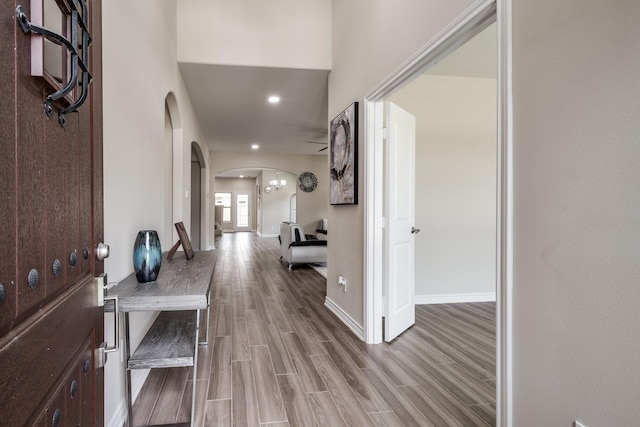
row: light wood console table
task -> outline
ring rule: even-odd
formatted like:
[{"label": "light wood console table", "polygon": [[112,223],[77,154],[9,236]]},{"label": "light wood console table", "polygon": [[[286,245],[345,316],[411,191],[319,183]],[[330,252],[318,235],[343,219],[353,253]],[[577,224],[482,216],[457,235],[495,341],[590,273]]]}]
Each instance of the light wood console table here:
[{"label": "light wood console table", "polygon": [[[107,292],[109,296],[118,296],[119,311],[124,312],[125,334],[124,346],[126,365],[126,384],[125,389],[128,414],[127,426],[132,425],[131,370],[193,366],[193,387],[190,423],[192,427],[195,419],[195,403],[197,379],[198,345],[206,345],[208,340],[210,286],[216,257],[215,253],[210,251],[198,251],[188,262],[182,253],[176,253],[172,260],[167,260],[165,252],[157,281],[139,284],[133,273]],[[134,353],[131,355],[129,313],[137,311],[157,311],[161,312]],[[199,337],[201,310],[207,309],[206,331],[204,341],[200,342]]]}]

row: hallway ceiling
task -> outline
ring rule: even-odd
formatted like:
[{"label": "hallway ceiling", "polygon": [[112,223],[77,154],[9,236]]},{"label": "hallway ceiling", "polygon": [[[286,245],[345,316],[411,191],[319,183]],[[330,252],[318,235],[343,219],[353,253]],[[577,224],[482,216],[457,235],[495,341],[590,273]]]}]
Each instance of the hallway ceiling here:
[{"label": "hallway ceiling", "polygon": [[[309,154],[326,155],[328,118],[328,70],[293,69],[186,63],[179,63],[179,67],[193,103],[194,109],[209,147],[215,151],[252,152],[251,144],[259,144],[259,153],[272,154]],[[497,38],[495,23],[424,73],[430,74],[466,76],[473,77],[495,77],[497,72]],[[279,104],[270,104],[266,99],[272,95],[280,96]]]},{"label": "hallway ceiling", "polygon": [[[286,153],[326,155],[328,150],[320,151],[325,145],[305,141],[327,143],[328,70],[306,70],[184,63],[180,63],[179,67],[190,95],[205,138],[211,150],[218,151],[252,152],[251,144],[259,144],[259,153],[276,154]],[[280,96],[280,103],[270,104],[266,99],[272,95]]]}]

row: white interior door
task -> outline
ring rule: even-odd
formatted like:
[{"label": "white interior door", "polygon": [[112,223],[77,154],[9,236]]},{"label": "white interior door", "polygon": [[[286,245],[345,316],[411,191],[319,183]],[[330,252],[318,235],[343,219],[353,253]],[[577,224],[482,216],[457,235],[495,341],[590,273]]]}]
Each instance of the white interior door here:
[{"label": "white interior door", "polygon": [[251,195],[248,191],[246,192],[234,192],[235,196],[235,203],[236,205],[234,222],[236,227],[234,228],[236,232],[249,231],[251,230]]},{"label": "white interior door", "polygon": [[415,117],[389,101],[385,106],[387,116],[386,165],[387,173],[386,177],[387,213],[388,223],[386,237],[387,264],[385,282],[385,294],[387,298],[384,338],[388,343],[415,323],[415,250],[413,229],[415,222]]}]

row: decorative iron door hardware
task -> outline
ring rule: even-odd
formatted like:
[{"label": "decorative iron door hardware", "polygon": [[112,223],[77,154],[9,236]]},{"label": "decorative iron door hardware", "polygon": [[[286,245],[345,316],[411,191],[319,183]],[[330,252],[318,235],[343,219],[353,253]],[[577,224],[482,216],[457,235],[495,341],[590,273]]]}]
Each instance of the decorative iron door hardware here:
[{"label": "decorative iron door hardware", "polygon": [[61,34],[39,25],[31,23],[22,5],[18,5],[16,9],[16,19],[23,32],[41,35],[48,40],[67,49],[70,60],[70,73],[68,73],[66,85],[57,91],[48,95],[44,102],[44,111],[48,117],[53,117],[54,103],[69,94],[74,88],[79,87],[81,93],[71,104],[59,110],[58,119],[61,128],[66,126],[66,114],[76,111],[85,101],[88,95],[88,86],[92,79],[89,69],[89,54],[88,50],[91,43],[91,38],[86,21],[88,17],[88,10],[86,0],[69,0],[68,5],[70,9],[70,40]]}]

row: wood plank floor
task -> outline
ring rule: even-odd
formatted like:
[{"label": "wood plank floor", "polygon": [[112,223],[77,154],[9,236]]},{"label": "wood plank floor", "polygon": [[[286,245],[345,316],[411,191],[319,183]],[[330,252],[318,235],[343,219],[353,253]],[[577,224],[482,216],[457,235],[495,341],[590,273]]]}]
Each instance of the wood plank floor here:
[{"label": "wood plank floor", "polygon": [[[307,265],[296,266],[292,272],[278,262],[277,238],[260,238],[253,233],[223,234],[216,244],[219,252],[213,279],[209,343],[200,348],[196,397],[196,426],[462,426],[495,426],[495,303],[447,304],[416,307],[416,324],[390,344],[365,345],[323,306],[327,281]],[[188,368],[152,370],[134,406],[134,425],[183,425],[189,421],[192,396],[192,371]]]}]

